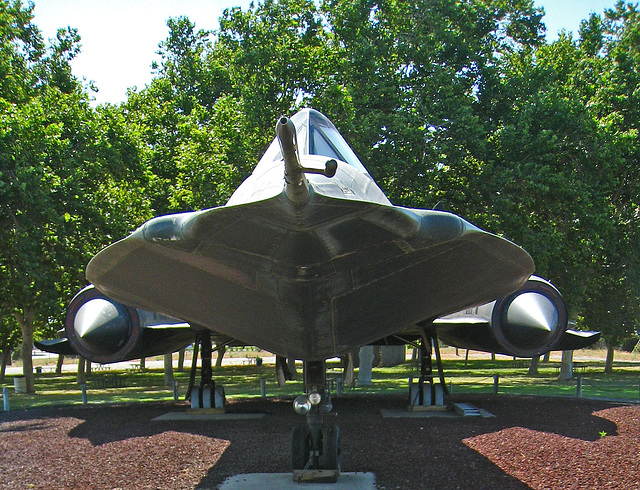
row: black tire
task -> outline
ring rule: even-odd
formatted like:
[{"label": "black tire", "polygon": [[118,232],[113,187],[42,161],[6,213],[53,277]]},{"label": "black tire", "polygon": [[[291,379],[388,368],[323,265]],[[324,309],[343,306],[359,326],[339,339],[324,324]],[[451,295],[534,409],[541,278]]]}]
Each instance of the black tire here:
[{"label": "black tire", "polygon": [[190,397],[191,407],[193,409],[197,409],[202,408],[201,393],[201,389],[198,387],[193,387],[191,391]]},{"label": "black tire", "polygon": [[225,408],[226,398],[224,386],[220,385],[216,385],[215,387],[214,394],[214,407],[212,408]]},{"label": "black tire", "polygon": [[330,470],[337,470],[339,474],[341,467],[341,441],[339,428],[336,424],[323,429],[323,446],[324,468]]},{"label": "black tire", "polygon": [[206,409],[210,408],[214,408],[213,401],[214,403],[214,395],[213,390],[211,386],[207,384],[201,387],[201,397],[202,403],[201,407]]},{"label": "black tire", "polygon": [[309,428],[305,425],[294,426],[292,431],[291,442],[291,449],[292,465],[294,470],[301,470],[306,467],[309,457],[311,444],[311,440]]}]

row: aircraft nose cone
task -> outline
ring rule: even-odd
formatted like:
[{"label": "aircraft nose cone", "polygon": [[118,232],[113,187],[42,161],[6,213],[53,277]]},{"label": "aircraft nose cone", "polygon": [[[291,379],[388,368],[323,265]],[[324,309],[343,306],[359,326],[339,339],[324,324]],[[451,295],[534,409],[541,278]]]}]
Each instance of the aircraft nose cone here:
[{"label": "aircraft nose cone", "polygon": [[95,298],[85,303],[79,308],[73,321],[73,328],[78,342],[89,350],[97,349],[110,352],[117,352],[130,335],[131,324],[128,313],[122,306],[101,298]]},{"label": "aircraft nose cone", "polygon": [[507,309],[503,325],[505,338],[513,345],[523,349],[529,349],[533,346],[548,344],[557,334],[559,327],[559,315],[557,307],[551,299],[539,292],[531,291],[520,294],[513,299]]},{"label": "aircraft nose cone", "polygon": [[558,325],[558,312],[556,307],[550,299],[543,295],[536,292],[526,292],[516,297],[509,306],[507,314],[507,321],[513,328],[538,330],[540,334],[551,333]]}]

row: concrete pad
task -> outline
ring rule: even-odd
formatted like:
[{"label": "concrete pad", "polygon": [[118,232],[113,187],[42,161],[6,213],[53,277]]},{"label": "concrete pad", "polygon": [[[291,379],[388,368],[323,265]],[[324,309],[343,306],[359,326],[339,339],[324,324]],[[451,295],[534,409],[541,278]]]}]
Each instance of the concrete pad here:
[{"label": "concrete pad", "polygon": [[[461,418],[465,418],[464,415],[457,411],[449,410],[426,410],[414,411],[403,409],[381,409],[381,413],[382,417],[387,418],[450,418],[454,419]],[[482,409],[477,409],[481,417],[494,417],[496,416],[487,411]]]},{"label": "concrete pad", "polygon": [[241,420],[250,420],[262,418],[267,414],[263,413],[218,413],[208,412],[198,413],[194,411],[189,412],[169,412],[151,420],[154,421],[218,421]]},{"label": "concrete pad", "polygon": [[240,474],[228,478],[217,488],[220,490],[227,490],[248,489],[263,490],[267,488],[276,488],[282,490],[295,490],[303,488],[311,488],[315,490],[376,490],[375,475],[372,473],[350,472],[352,473],[341,473],[337,483],[299,483],[293,482],[293,473],[268,473]]}]

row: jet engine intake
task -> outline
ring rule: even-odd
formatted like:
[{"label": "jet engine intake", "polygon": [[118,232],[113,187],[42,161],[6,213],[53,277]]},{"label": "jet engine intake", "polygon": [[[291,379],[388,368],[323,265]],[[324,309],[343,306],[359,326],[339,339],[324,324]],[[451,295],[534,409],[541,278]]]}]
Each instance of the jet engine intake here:
[{"label": "jet engine intake", "polygon": [[65,331],[71,348],[81,356],[93,362],[108,363],[128,360],[171,352],[178,350],[194,340],[195,334],[187,324],[178,320],[124,305],[102,294],[93,285],[89,285],[78,293],[72,300],[68,308],[65,320]]},{"label": "jet engine intake", "polygon": [[567,307],[559,291],[549,282],[537,276],[532,276],[521,288],[498,300],[440,318],[434,322],[438,329],[438,335],[444,342],[457,347],[505,354],[520,357],[533,357],[555,349],[562,339],[568,325]]},{"label": "jet engine intake", "polygon": [[508,354],[520,357],[533,357],[550,351],[559,343],[567,328],[568,322],[567,307],[559,291],[549,282],[541,278],[534,276],[517,291],[497,301],[494,305],[491,320],[491,326],[492,332],[498,342]]}]

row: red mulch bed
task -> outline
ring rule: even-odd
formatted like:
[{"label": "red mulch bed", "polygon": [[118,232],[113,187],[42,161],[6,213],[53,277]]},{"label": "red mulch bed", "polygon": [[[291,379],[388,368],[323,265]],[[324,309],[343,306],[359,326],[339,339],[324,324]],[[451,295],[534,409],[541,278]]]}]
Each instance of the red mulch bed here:
[{"label": "red mulch bed", "polygon": [[[495,414],[495,418],[467,418],[391,419],[380,416],[381,408],[404,408],[406,399],[398,396],[346,396],[334,399],[335,423],[339,424],[342,433],[343,471],[374,472],[379,488],[499,488],[512,489],[537,488],[640,488],[640,406],[566,398],[455,395],[454,401],[465,401]],[[155,422],[151,419],[166,412],[187,409],[185,404],[160,403],[44,409],[0,413],[0,487],[7,488],[91,488],[96,489],[213,488],[230,476],[241,473],[289,471],[290,428],[304,420],[292,410],[291,400],[258,400],[231,401],[228,412],[265,412],[263,419],[201,422],[189,421]]]}]

